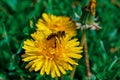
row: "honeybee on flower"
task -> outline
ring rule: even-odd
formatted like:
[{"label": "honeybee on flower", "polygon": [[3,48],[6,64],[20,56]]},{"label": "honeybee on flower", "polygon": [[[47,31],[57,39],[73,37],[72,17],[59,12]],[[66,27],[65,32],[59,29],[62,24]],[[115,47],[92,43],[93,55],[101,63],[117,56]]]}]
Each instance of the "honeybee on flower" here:
[{"label": "honeybee on flower", "polygon": [[[62,37],[59,35],[53,35],[50,37],[48,36],[46,36],[41,32],[38,31],[32,34],[31,35],[33,39],[27,39],[24,43],[23,49],[25,49],[25,54],[22,55],[23,60],[24,62],[28,62],[28,63],[25,68],[29,68],[29,71],[39,71],[41,76],[42,75],[45,73],[48,75],[51,75],[52,77],[53,78],[58,76],[59,78],[62,74],[66,74],[66,71],[74,69],[72,67],[72,65],[78,65],[78,63],[73,59],[79,59],[83,56],[80,54],[82,51],[82,47],[78,45],[81,43],[76,40],[78,39],[71,39],[71,36],[65,35],[67,36]],[[56,34],[58,34],[57,32]],[[50,33],[49,35],[51,35]],[[49,39],[47,38],[49,37]]]},{"label": "honeybee on flower", "polygon": [[75,59],[79,59],[83,56],[79,53],[82,53],[82,48],[84,48],[80,46],[80,42],[75,38],[73,39],[72,37],[76,35],[75,26],[75,24],[67,17],[63,17],[61,16],[57,17],[53,15],[48,15],[44,13],[43,15],[43,19],[39,19],[38,23],[36,24],[37,28],[37,31],[32,34],[31,33],[32,39],[27,39],[24,43],[23,49],[25,49],[25,54],[22,55],[23,61],[28,63],[25,67],[25,68],[29,68],[29,71],[39,71],[40,73],[40,75],[45,75],[43,74],[51,75],[52,78],[59,77],[63,74],[67,74],[65,73],[69,70],[71,70],[74,68],[71,66],[75,65],[79,65],[78,64],[75,60]]}]

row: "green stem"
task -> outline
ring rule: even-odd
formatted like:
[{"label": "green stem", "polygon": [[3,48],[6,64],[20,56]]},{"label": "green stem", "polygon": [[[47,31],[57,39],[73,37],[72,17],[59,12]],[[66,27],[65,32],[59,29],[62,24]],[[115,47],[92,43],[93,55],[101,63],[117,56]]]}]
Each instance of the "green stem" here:
[{"label": "green stem", "polygon": [[86,65],[87,75],[88,80],[90,80],[91,75],[90,68],[89,60],[88,51],[87,42],[86,37],[86,33],[85,35],[85,39],[83,40],[85,40],[84,44],[84,48],[85,58]]}]

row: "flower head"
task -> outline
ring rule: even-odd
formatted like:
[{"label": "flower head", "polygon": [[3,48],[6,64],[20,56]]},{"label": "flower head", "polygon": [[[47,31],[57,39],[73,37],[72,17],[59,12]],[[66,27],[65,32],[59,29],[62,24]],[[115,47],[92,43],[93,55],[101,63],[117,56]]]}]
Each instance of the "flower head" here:
[{"label": "flower head", "polygon": [[23,60],[24,62],[28,62],[28,63],[25,68],[29,68],[29,71],[40,71],[40,73],[42,76],[45,72],[48,76],[50,74],[52,77],[53,78],[57,76],[60,77],[62,73],[63,74],[66,74],[67,69],[68,70],[73,70],[72,65],[78,65],[78,63],[76,63],[74,59],[80,59],[82,57],[80,53],[82,52],[82,47],[79,46],[79,41],[78,43],[77,39],[71,39],[71,37],[67,35],[64,36],[63,34],[59,35],[58,34],[60,33],[52,34],[52,33],[48,35],[44,35],[44,33],[42,32],[36,31],[38,32],[36,32],[31,35],[33,39],[28,39],[24,42],[24,46],[23,47],[25,50],[25,54],[22,55]]},{"label": "flower head", "polygon": [[95,22],[92,24],[87,24],[83,25],[79,23],[76,23],[77,29],[81,29],[81,30],[85,29],[98,30],[103,29],[98,25],[100,24]]},{"label": "flower head", "polygon": [[96,10],[95,11],[96,8],[96,0],[90,0],[89,4],[88,4],[87,8],[93,16],[94,14],[95,16]]},{"label": "flower head", "polygon": [[37,25],[36,23],[37,29],[37,30],[41,30],[39,31],[44,30],[45,27],[50,28],[48,29],[52,30],[53,33],[55,33],[59,31],[63,31],[67,34],[72,35],[70,36],[75,36],[76,34],[76,30],[75,32],[76,28],[75,30],[75,24],[69,17],[61,16],[57,16],[51,15],[44,13],[42,15],[43,19],[39,19]]}]

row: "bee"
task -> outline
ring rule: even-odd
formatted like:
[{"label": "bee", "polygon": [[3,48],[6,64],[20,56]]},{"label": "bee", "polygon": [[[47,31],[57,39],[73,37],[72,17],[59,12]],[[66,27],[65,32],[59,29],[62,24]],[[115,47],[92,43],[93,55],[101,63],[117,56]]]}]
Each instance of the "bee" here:
[{"label": "bee", "polygon": [[58,31],[57,33],[53,33],[48,36],[47,39],[48,40],[52,39],[53,38],[57,37],[58,39],[61,38],[65,37],[65,31]]},{"label": "bee", "polygon": [[55,48],[56,48],[57,38],[56,40],[56,36],[61,43],[60,38],[66,37],[65,36],[65,31],[58,31],[57,33],[53,33],[48,36],[47,39],[48,40],[50,41],[51,40],[53,41],[50,43],[53,43],[52,47]]}]

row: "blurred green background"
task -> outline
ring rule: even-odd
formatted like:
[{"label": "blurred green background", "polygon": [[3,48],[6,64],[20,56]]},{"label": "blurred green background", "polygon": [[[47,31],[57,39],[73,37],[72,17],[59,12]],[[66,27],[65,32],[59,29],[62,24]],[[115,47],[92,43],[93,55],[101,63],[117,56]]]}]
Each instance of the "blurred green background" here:
[{"label": "blurred green background", "polygon": [[[40,17],[41,19],[41,14],[45,12],[48,13],[56,15],[62,15],[70,17],[77,22],[80,19],[74,15],[77,14],[81,17],[81,8],[87,4],[89,0],[0,0],[0,80],[55,80],[48,76],[45,75],[40,77],[39,72],[30,72],[26,69],[24,69],[25,63],[21,61],[21,54],[25,54],[23,48],[22,50],[23,42],[25,39],[30,37],[30,34],[34,32],[35,30],[35,24]],[[90,62],[90,67],[92,75],[92,76],[91,80],[120,80],[120,28],[120,0],[97,0],[96,16],[97,20],[97,21],[102,28],[101,30],[97,31],[92,30],[88,30],[87,35],[88,47]],[[79,61],[79,65],[76,71],[75,78],[75,80],[86,80],[86,73],[85,60],[84,56],[83,56],[81,60]],[[64,80],[69,80],[69,76],[70,72],[68,70],[68,74],[64,76]],[[81,38],[81,32],[82,31],[78,30],[78,37]],[[82,55],[83,55],[85,54],[83,52]]]}]

